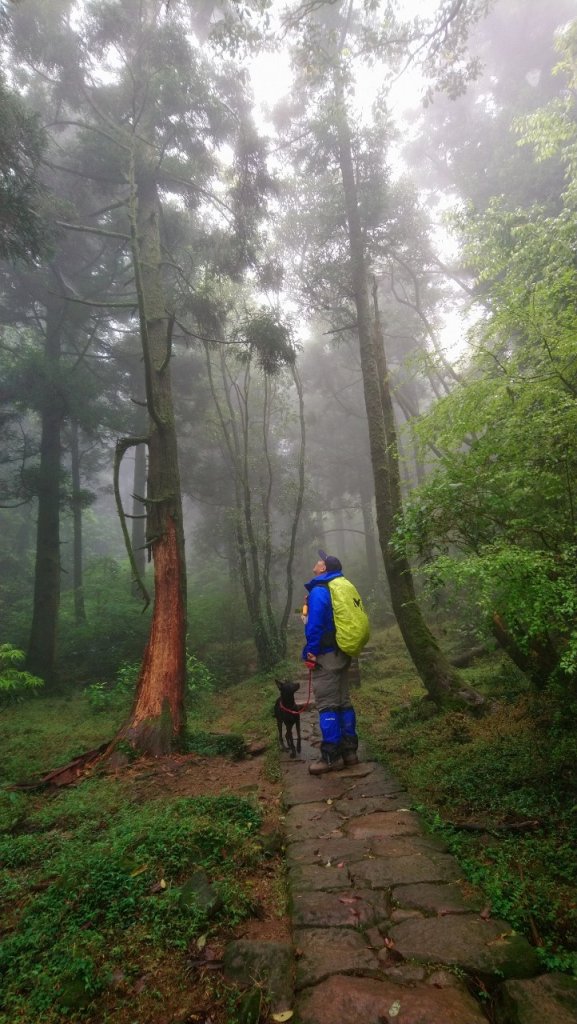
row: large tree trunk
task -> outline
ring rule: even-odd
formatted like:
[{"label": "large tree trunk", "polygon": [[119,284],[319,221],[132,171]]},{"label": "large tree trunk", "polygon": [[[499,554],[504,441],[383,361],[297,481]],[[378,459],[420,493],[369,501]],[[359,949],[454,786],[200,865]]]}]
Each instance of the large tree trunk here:
[{"label": "large tree trunk", "polygon": [[83,550],[82,527],[82,507],[78,424],[76,420],[72,420],[71,427],[71,466],[72,488],[73,538],[73,587],[75,620],[77,624],[84,623],[86,619],[83,584]]},{"label": "large tree trunk", "polygon": [[356,309],[362,374],[376,497],[378,532],[394,610],[406,646],[429,696],[439,705],[449,698],[473,705],[484,704],[484,699],[461,679],[441,650],[425,622],[416,598],[410,564],[406,555],[393,544],[395,517],[403,511],[393,408],[384,356],[383,340],[380,326],[371,312],[367,265],[354,171],[351,142],[342,85],[337,81],[339,156],[348,227],[351,277]]},{"label": "large tree trunk", "polygon": [[138,295],[149,426],[148,444],[147,531],[146,542],[152,553],[155,591],[151,629],[141,669],[133,709],[118,738],[127,739],[136,750],[157,756],[169,752],[180,744],[185,726],[184,698],[186,665],[186,575],[180,483],[170,375],[171,337],[172,322],[167,314],[162,280],[158,200],[153,167],[148,167],[146,157],[140,156],[131,175],[132,187],[131,223],[133,260]]},{"label": "large tree trunk", "polygon": [[294,584],[293,569],[297,535],[303,504],[305,484],[306,427],[304,409],[304,399],[302,383],[296,367],[292,367],[293,378],[297,392],[299,404],[300,443],[298,461],[298,479],[296,503],[291,526],[291,534],[286,566],[286,600],[279,630],[282,657],[286,657],[287,649],[287,629],[292,608]]},{"label": "large tree trunk", "polygon": [[56,677],[56,644],[61,585],[60,528],[61,431],[64,417],[64,402],[58,387],[58,378],[61,347],[61,335],[64,313],[63,304],[54,296],[47,301],[45,349],[44,357],[45,383],[41,412],[41,436],[38,481],[37,535],[32,623],[27,651],[26,670],[44,679],[47,686],[54,684]]},{"label": "large tree trunk", "polygon": [[[146,556],[145,541],[146,537],[145,512],[146,506],[140,499],[146,495],[146,447],[143,443],[134,447],[133,495],[131,543],[135,562],[140,579],[144,579],[146,568]],[[137,583],[133,580],[132,589],[134,596],[140,596],[140,589]]]},{"label": "large tree trunk", "polygon": [[365,550],[367,565],[369,587],[371,591],[375,591],[378,581],[378,573],[380,558],[378,554],[374,523],[373,508],[373,501],[372,488],[363,481],[360,488],[361,509],[363,518]]}]

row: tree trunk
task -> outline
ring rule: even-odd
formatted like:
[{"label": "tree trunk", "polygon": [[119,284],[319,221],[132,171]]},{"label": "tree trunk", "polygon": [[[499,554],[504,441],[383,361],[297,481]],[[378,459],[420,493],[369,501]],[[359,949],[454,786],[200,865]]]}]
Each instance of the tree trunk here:
[{"label": "tree trunk", "polygon": [[78,424],[76,420],[72,420],[71,427],[71,465],[72,487],[73,535],[73,585],[75,622],[78,624],[86,622],[86,614],[83,587],[83,553],[82,530],[82,508]]},{"label": "tree trunk", "polygon": [[64,315],[64,305],[54,296],[47,301],[45,349],[44,357],[45,385],[41,411],[41,435],[38,486],[37,534],[32,623],[27,652],[26,665],[27,670],[43,679],[49,688],[56,681],[56,645],[61,583],[60,537],[61,432],[64,416],[64,401],[58,386],[62,326]]},{"label": "tree trunk", "polygon": [[553,673],[559,666],[560,656],[549,636],[538,641],[534,640],[527,652],[523,651],[507,628],[501,616],[496,611],[492,618],[492,632],[499,645],[517,666],[530,680],[535,689],[540,690],[544,689]]},{"label": "tree trunk", "polygon": [[378,581],[378,571],[380,559],[377,549],[373,511],[373,497],[370,489],[363,482],[360,494],[364,531],[365,550],[367,565],[369,590],[375,591]]},{"label": "tree trunk", "polygon": [[287,652],[287,629],[292,607],[294,585],[293,568],[297,535],[303,504],[305,484],[306,427],[304,409],[304,399],[302,383],[296,367],[293,367],[292,372],[299,403],[300,446],[298,460],[298,485],[295,509],[291,526],[291,534],[286,566],[286,600],[279,630],[282,656],[285,657]]},{"label": "tree trunk", "polygon": [[134,168],[130,175],[132,187],[131,208],[132,252],[138,297],[149,425],[148,448],[149,457],[146,505],[148,511],[146,542],[152,554],[155,592],[151,628],[138,681],[134,706],[117,739],[126,739],[138,751],[158,756],[169,752],[180,745],[185,725],[184,699],[186,664],[186,575],[180,482],[170,376],[171,336],[172,322],[167,314],[162,279],[158,199],[153,166],[148,166],[146,156],[137,154]]},{"label": "tree trunk", "polygon": [[449,698],[472,705],[484,704],[484,698],[462,681],[441,650],[425,622],[415,596],[411,567],[406,555],[393,544],[395,517],[402,512],[402,505],[394,415],[384,356],[384,347],[380,326],[371,314],[365,246],[359,210],[350,136],[342,85],[337,79],[336,86],[338,111],[339,157],[348,227],[351,276],[356,309],[361,363],[376,499],[378,532],[391,595],[392,606],[409,653],[430,697],[439,705]]},{"label": "tree trunk", "polygon": [[[136,445],[134,451],[133,498],[132,513],[134,517],[132,521],[131,540],[132,548],[136,565],[140,578],[144,580],[146,568],[146,551],[145,547],[146,531],[145,515],[146,505],[138,498],[146,496],[146,445]],[[133,580],[132,587],[132,592],[135,597],[141,597],[141,592],[137,583]]]}]

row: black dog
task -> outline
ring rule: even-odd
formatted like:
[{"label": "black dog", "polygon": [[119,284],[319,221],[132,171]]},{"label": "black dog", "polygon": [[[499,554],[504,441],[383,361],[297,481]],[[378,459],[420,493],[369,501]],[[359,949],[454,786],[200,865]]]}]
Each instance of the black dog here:
[{"label": "black dog", "polygon": [[[282,681],[277,679],[276,684],[281,693],[272,710],[277,722],[280,750],[289,750],[291,759],[295,758],[297,753],[301,752],[300,716],[296,709],[294,695],[301,685],[287,680]],[[297,737],[296,750],[293,736],[293,730],[296,726]],[[285,727],[286,747],[283,741],[282,728]]]}]

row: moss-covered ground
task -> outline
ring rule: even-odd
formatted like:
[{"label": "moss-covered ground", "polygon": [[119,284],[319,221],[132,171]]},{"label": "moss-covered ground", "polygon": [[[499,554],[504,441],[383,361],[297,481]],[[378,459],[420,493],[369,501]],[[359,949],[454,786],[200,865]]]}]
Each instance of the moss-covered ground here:
[{"label": "moss-covered ground", "polygon": [[372,756],[389,764],[406,785],[431,826],[443,832],[462,866],[464,876],[481,888],[492,915],[505,918],[537,946],[545,967],[577,973],[577,737],[574,724],[577,712],[577,695],[552,689],[540,694],[531,693],[525,681],[508,659],[497,653],[485,655],[462,673],[468,681],[491,699],[492,712],[477,720],[459,709],[438,713],[426,699],[396,627],[377,634],[373,653],[363,662],[361,686],[354,696],[360,731]]}]

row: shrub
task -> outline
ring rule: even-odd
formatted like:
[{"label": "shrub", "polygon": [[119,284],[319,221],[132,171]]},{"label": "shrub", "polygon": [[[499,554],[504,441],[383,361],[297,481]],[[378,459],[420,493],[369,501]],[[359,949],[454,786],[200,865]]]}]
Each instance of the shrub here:
[{"label": "shrub", "polygon": [[91,709],[96,712],[119,711],[127,711],[134,694],[139,671],[139,664],[124,663],[120,666],[115,679],[112,683],[102,682],[97,682],[87,687],[85,691]]},{"label": "shrub", "polygon": [[44,681],[21,668],[25,660],[25,653],[8,643],[3,643],[0,647],[0,705],[19,700],[35,692],[44,685]]}]

